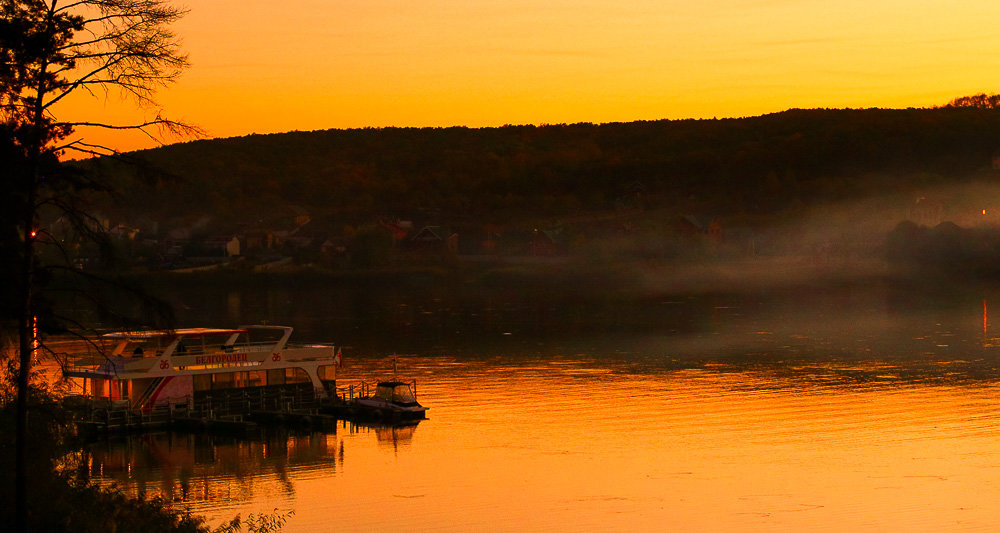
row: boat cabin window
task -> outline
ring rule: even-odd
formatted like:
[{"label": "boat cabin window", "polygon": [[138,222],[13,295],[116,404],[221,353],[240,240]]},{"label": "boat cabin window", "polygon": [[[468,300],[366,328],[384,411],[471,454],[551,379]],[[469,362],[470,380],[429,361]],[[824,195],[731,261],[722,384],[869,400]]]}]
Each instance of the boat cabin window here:
[{"label": "boat cabin window", "polygon": [[233,387],[234,377],[232,372],[223,372],[221,373],[217,373],[211,374],[212,378],[212,389],[224,389]]},{"label": "boat cabin window", "polygon": [[220,373],[193,375],[193,385],[195,391],[200,391],[264,386],[266,383],[266,371],[258,371],[226,372]]},{"label": "boat cabin window", "polygon": [[285,368],[285,383],[289,384],[298,383],[309,383],[311,380],[306,372],[300,368]]},{"label": "boat cabin window", "polygon": [[124,357],[142,358],[143,357],[156,357],[158,353],[156,345],[148,342],[128,342],[122,349],[120,355]]},{"label": "boat cabin window", "polygon": [[257,387],[265,385],[266,375],[266,371],[244,371],[240,372],[232,372],[233,377],[232,386],[235,388]]},{"label": "boat cabin window", "polygon": [[107,380],[95,378],[90,380],[90,384],[89,389],[90,395],[96,398],[104,397],[108,396],[107,387]]},{"label": "boat cabin window", "polygon": [[281,385],[285,384],[285,373],[284,369],[271,369],[266,371],[267,375],[267,385]]},{"label": "boat cabin window", "polygon": [[336,365],[325,365],[318,368],[318,376],[321,381],[336,381]]},{"label": "boat cabin window", "polygon": [[416,403],[416,399],[413,394],[409,386],[403,383],[392,383],[390,384],[379,384],[377,388],[375,396],[386,401],[404,404]]},{"label": "boat cabin window", "polygon": [[187,354],[192,355],[216,353],[232,353],[241,348],[245,352],[247,345],[246,339],[234,334],[227,334],[220,335],[207,335],[196,338],[189,338],[184,341],[187,345]]},{"label": "boat cabin window", "polygon": [[212,374],[197,374],[192,376],[193,378],[193,386],[195,391],[204,391],[211,390],[212,386]]},{"label": "boat cabin window", "polygon": [[249,371],[247,379],[247,386],[252,387],[257,387],[266,385],[266,371],[260,370],[255,371]]},{"label": "boat cabin window", "polygon": [[123,340],[118,343],[111,352],[111,355],[126,357],[144,357],[146,353],[155,354],[155,347],[148,344],[142,341],[128,340]]}]

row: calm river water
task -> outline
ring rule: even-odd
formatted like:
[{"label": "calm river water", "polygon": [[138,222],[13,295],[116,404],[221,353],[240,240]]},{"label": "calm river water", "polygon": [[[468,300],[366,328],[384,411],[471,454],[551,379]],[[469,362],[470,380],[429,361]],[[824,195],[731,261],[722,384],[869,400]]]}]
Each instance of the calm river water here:
[{"label": "calm river water", "polygon": [[205,435],[155,434],[94,443],[89,450],[90,473],[99,482],[120,484],[127,491],[161,495],[215,523],[239,514],[294,511],[284,531],[870,531],[995,530],[1000,488],[1000,348],[992,348],[990,306],[996,303],[1000,319],[1000,292],[973,290],[959,293],[877,285],[787,290],[745,294],[593,299],[528,291],[464,296],[429,289],[420,294],[259,288],[253,290],[197,289],[174,292],[183,319],[191,324],[226,327],[259,320],[295,325],[297,340],[345,342],[341,385],[386,374],[397,352],[400,375],[417,380],[420,402],[430,407],[429,419],[411,427],[373,428],[342,423],[329,433],[275,433],[252,441]]}]

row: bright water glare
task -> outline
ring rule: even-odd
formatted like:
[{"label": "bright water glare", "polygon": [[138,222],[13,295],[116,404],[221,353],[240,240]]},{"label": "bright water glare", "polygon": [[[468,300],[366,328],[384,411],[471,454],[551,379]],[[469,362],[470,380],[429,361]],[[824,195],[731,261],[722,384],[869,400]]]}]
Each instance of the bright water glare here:
[{"label": "bright water glare", "polygon": [[[299,316],[304,341],[355,336],[338,379],[342,385],[391,373],[392,341],[399,344],[399,375],[416,380],[420,402],[430,407],[429,418],[412,427],[368,427],[342,423],[328,433],[275,431],[251,441],[216,435],[154,434],[96,442],[89,449],[90,473],[95,480],[171,499],[176,506],[208,517],[212,523],[253,512],[294,511],[284,531],[846,531],[994,530],[1000,484],[1000,348],[992,347],[989,293],[916,303],[906,291],[844,289],[770,296],[685,297],[646,301],[639,307],[604,304],[563,316],[559,333],[538,324],[562,302],[530,307],[503,301],[474,305],[442,299],[391,305],[379,327],[347,320],[348,311],[321,309],[315,322]],[[247,321],[245,306],[220,295],[218,313],[234,322]],[[265,308],[275,322],[294,318]],[[377,335],[380,326],[393,335]]]}]

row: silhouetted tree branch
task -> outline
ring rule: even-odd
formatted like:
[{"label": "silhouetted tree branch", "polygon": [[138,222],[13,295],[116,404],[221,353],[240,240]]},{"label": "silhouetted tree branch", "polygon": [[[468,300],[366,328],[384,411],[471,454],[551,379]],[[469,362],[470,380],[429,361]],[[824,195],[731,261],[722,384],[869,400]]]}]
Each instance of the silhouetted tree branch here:
[{"label": "silhouetted tree branch", "polygon": [[51,266],[38,261],[37,255],[44,232],[38,231],[42,206],[52,206],[62,211],[81,234],[102,243],[101,230],[75,200],[82,190],[102,190],[100,184],[58,164],[60,153],[67,149],[90,154],[117,154],[115,149],[77,141],[63,142],[76,128],[136,129],[155,139],[158,133],[198,134],[196,127],[165,118],[157,110],[155,118],[128,125],[62,120],[53,113],[53,106],[80,89],[96,97],[95,90],[120,93],[141,108],[159,109],[154,97],[157,90],[171,83],[188,64],[170,27],[185,12],[160,0],[0,0],[0,120],[5,132],[3,191],[11,200],[1,243],[16,264],[8,281],[16,288],[4,292],[12,298],[5,327],[17,328],[18,345],[15,498],[15,530],[27,531],[27,410],[32,358],[40,347],[36,337],[39,275]]}]

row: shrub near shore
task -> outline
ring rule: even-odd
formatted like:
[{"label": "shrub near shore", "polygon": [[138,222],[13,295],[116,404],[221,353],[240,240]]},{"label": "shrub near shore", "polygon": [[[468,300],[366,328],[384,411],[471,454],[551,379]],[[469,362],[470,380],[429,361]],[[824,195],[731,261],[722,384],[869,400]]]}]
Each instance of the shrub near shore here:
[{"label": "shrub near shore", "polygon": [[[245,518],[236,517],[212,530],[203,518],[172,508],[168,502],[158,498],[132,498],[113,488],[99,487],[87,480],[86,468],[82,468],[71,415],[50,392],[35,387],[30,397],[29,438],[30,443],[28,497],[28,530],[42,532],[107,533],[236,533],[241,532],[262,533],[279,531],[291,513],[252,514]],[[0,471],[13,472],[14,451],[13,428],[15,421],[14,405],[9,390],[1,390],[0,395]],[[4,476],[0,486],[0,501],[9,502],[13,500],[14,485],[11,476]],[[13,508],[4,504],[0,509],[0,525],[13,523]]]}]

